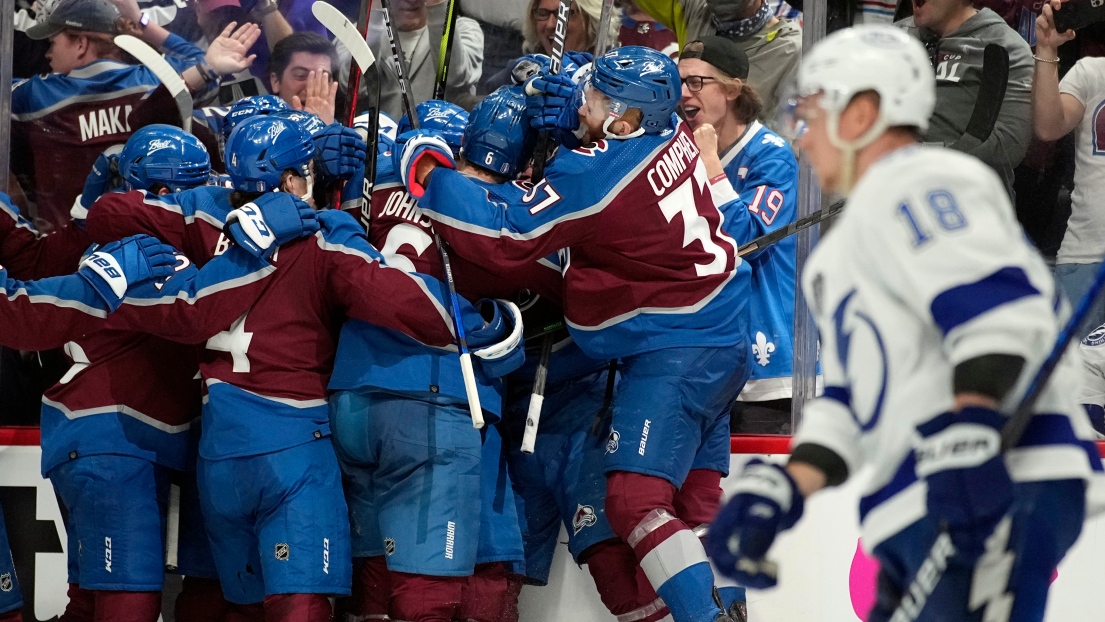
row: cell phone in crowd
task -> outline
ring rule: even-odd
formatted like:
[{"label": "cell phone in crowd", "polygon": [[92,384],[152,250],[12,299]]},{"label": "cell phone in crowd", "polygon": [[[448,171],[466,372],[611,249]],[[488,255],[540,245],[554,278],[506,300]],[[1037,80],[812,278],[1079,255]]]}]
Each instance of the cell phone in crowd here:
[{"label": "cell phone in crowd", "polygon": [[1056,29],[1061,33],[1070,30],[1076,30],[1105,20],[1105,0],[1072,0],[1064,2],[1059,10],[1054,12]]}]

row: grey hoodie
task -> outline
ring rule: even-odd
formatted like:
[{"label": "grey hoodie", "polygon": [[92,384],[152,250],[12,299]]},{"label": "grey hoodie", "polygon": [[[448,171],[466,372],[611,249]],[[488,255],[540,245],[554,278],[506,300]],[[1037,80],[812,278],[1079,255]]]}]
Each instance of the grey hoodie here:
[{"label": "grey hoodie", "polygon": [[[1030,46],[1002,18],[989,9],[983,9],[942,39],[927,30],[918,30],[911,17],[896,24],[922,40],[931,51],[935,47],[934,63],[937,76],[935,110],[924,138],[924,142],[937,143],[966,152],[978,158],[995,170],[1005,183],[1009,196],[1013,197],[1013,170],[1024,158],[1032,135],[1031,118],[1031,87],[1034,68]],[[979,96],[983,51],[988,43],[997,43],[1009,52],[1009,74],[1007,90],[1000,112],[990,137],[980,145],[966,147],[961,141]]]}]

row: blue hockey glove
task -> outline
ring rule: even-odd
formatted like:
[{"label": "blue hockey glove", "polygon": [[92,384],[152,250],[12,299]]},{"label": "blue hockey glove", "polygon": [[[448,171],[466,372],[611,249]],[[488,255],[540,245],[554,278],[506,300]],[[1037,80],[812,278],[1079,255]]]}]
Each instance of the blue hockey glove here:
[{"label": "blue hockey glove", "polygon": [[515,304],[509,301],[484,299],[479,302],[478,307],[484,317],[490,316],[483,328],[471,331],[468,336],[468,343],[472,352],[477,358],[484,372],[491,377],[503,377],[521,366],[525,359],[523,340],[523,326],[521,312]]},{"label": "blue hockey glove", "polygon": [[90,283],[107,304],[110,311],[117,309],[129,289],[153,280],[165,279],[172,275],[177,261],[174,248],[148,235],[136,235],[99,247],[93,246],[81,261],[78,274]]},{"label": "blue hockey glove", "polygon": [[[565,52],[564,61],[564,66],[561,72],[570,76],[578,69],[594,61],[594,55],[589,52],[580,52],[571,51]],[[569,72],[568,67],[572,65],[576,66]]]},{"label": "blue hockey glove", "polygon": [[575,93],[578,86],[566,74],[546,75],[538,75],[531,78],[525,84],[527,115],[533,128],[541,130],[574,132],[579,126],[579,118],[578,109],[570,107],[576,99]]},{"label": "blue hockey glove", "polygon": [[425,192],[425,188],[417,182],[415,173],[420,162],[424,158],[430,158],[440,165],[455,170],[455,163],[451,149],[447,142],[438,132],[431,130],[412,130],[402,134],[397,138],[396,145],[392,155],[395,168],[400,173],[402,181],[412,196],[416,198],[421,198]]},{"label": "blue hockey glove", "polygon": [[224,228],[228,236],[237,244],[254,256],[261,257],[288,241],[314,234],[320,227],[317,213],[305,202],[291,194],[280,192],[270,192],[263,195],[228,214]]},{"label": "blue hockey glove", "polygon": [[[551,69],[551,60],[549,56],[542,54],[530,54],[520,58],[511,69],[511,80],[516,85],[524,85],[527,80],[540,74],[549,74]],[[576,57],[584,57],[588,59],[584,64],[590,62],[591,54],[566,53],[562,60],[560,73],[571,78],[583,64],[576,62]]]},{"label": "blue hockey glove", "polygon": [[1007,418],[999,412],[981,407],[967,407],[956,413],[947,412],[917,427],[922,439],[916,450],[916,474],[927,482],[927,505],[929,514],[947,528],[958,553],[970,563],[985,551],[985,541],[1013,504],[1013,486],[1000,451],[1001,429]]},{"label": "blue hockey glove", "polygon": [[777,572],[774,563],[764,559],[778,533],[793,526],[803,514],[804,500],[794,480],[783,466],[753,458],[745,467],[737,481],[733,496],[711,523],[705,542],[706,551],[721,573],[747,587],[762,589],[776,586]]},{"label": "blue hockey glove", "polygon": [[79,201],[80,205],[86,210],[100,197],[120,185],[121,181],[119,175],[118,154],[105,152],[99,155],[94,163],[91,171],[86,179]]},{"label": "blue hockey glove", "polygon": [[314,135],[313,139],[316,149],[316,160],[320,165],[321,176],[325,179],[337,179],[346,180],[353,176],[364,163],[367,150],[367,146],[365,142],[354,129],[345,127],[338,123],[333,123]]}]

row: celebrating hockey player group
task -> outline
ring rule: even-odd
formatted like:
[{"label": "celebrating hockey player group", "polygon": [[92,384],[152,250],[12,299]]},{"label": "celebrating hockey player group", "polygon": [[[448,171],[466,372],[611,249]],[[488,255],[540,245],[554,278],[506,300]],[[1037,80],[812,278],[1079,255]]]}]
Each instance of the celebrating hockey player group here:
[{"label": "celebrating hockey player group", "polygon": [[[757,120],[763,111],[742,49],[719,36],[688,42],[679,63],[654,50],[626,45],[597,56],[560,50],[521,58],[506,85],[466,111],[445,101],[406,102],[410,115],[395,122],[373,109],[348,128],[271,96],[246,97],[226,109],[196,113],[196,136],[175,125],[150,124],[96,159],[65,227],[43,236],[0,194],[1,343],[28,350],[63,346],[73,366],[42,400],[42,469],[68,513],[68,622],[156,622],[166,567],[186,577],[175,610],[177,621],[327,621],[338,611],[348,620],[517,622],[521,587],[546,584],[562,525],[575,562],[586,565],[604,605],[621,622],[747,622],[745,588],[718,586],[716,572],[750,588],[769,588],[779,579],[769,552],[776,535],[801,519],[805,498],[873,466],[859,505],[864,544],[882,564],[872,621],[1042,621],[1051,573],[1082,530],[1089,484],[1101,471],[1089,420],[1077,405],[1073,362],[1064,360],[1039,393],[1025,430],[1004,447],[1002,432],[1069,315],[1045,264],[1023,237],[999,178],[972,157],[916,144],[934,106],[934,75],[922,45],[894,28],[860,27],[836,33],[806,53],[785,125],[824,187],[848,197],[848,206],[799,278],[820,331],[824,394],[807,405],[787,464],[754,459],[736,476],[734,497],[722,508],[720,482],[730,469],[730,408],[744,389],[747,402],[776,401],[789,373],[794,289],[794,240],[739,257],[738,247],[795,220],[797,164],[791,144]],[[220,44],[241,63],[257,32],[228,27]],[[0,621],[19,620],[18,583],[0,593]],[[776,336],[776,362],[768,367],[764,334]]]}]

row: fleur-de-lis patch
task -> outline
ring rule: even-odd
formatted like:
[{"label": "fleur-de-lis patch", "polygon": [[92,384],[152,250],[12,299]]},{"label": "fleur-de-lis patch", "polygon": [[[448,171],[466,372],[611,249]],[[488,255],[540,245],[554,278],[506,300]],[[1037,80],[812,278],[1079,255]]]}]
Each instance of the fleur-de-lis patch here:
[{"label": "fleur-de-lis patch", "polygon": [[753,353],[757,358],[758,365],[767,366],[770,361],[770,356],[775,350],[775,344],[771,342],[767,341],[767,337],[761,332],[756,332],[756,343],[752,345]]}]

